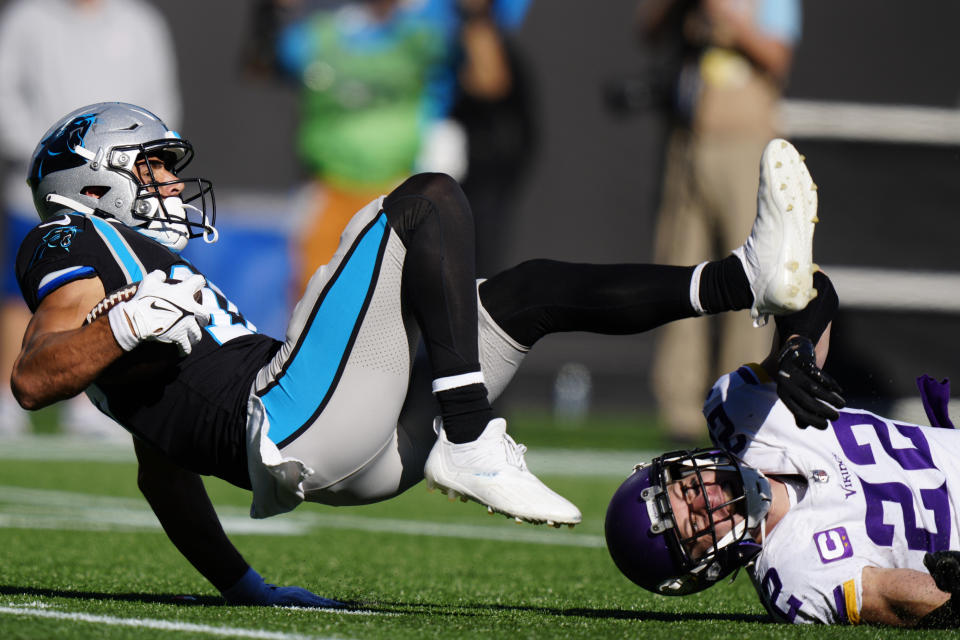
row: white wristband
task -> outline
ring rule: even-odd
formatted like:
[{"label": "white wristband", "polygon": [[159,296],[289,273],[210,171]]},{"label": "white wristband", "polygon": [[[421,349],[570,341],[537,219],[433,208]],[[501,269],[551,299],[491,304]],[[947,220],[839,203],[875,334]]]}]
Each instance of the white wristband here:
[{"label": "white wristband", "polygon": [[112,307],[107,313],[112,332],[120,347],[125,351],[132,351],[140,342],[133,330],[125,310],[126,303],[124,302]]}]

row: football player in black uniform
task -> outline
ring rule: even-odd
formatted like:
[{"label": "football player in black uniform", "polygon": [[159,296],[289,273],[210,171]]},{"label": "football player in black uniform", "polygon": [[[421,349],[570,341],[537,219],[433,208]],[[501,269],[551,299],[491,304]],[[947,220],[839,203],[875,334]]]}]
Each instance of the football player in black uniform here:
[{"label": "football player in black uniform", "polygon": [[[17,278],[33,315],[11,382],[21,405],[32,410],[85,391],[96,406],[132,433],[139,464],[138,484],[174,544],[231,604],[337,606],[301,588],[268,585],[227,540],[199,477],[212,474],[253,492],[251,516],[264,517],[290,510],[304,500],[336,505],[364,504],[393,497],[421,480],[523,522],[574,525],[581,512],[527,471],[522,448],[507,435],[505,421],[493,415],[488,399],[501,393],[530,347],[547,332],[583,330],[615,334],[640,332],[678,318],[750,307],[755,318],[804,307],[812,294],[812,236],[817,196],[801,158],[786,141],[772,142],[763,159],[757,224],[746,244],[724,260],[691,267],[644,265],[579,265],[541,260],[526,262],[477,285],[474,275],[473,221],[459,185],[443,174],[418,174],[358,212],[345,229],[335,258],[317,271],[295,309],[283,343],[258,333],[231,301],[179,253],[190,238],[217,240],[211,183],[179,176],[194,154],[191,145],[151,113],[127,103],[99,103],[70,113],[49,130],[35,150],[28,180],[42,222],[25,239],[17,258]],[[422,335],[428,361],[412,365]]]}]

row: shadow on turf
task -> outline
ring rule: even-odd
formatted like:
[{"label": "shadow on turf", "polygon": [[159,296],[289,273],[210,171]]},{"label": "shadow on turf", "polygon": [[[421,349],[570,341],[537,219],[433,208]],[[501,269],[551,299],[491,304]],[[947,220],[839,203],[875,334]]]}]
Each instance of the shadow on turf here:
[{"label": "shadow on turf", "polygon": [[110,593],[38,588],[0,585],[0,595],[23,595],[56,598],[68,598],[82,600],[109,600],[155,604],[169,604],[193,606],[220,606],[225,605],[223,599],[215,596],[188,596],[172,594],[130,593]]},{"label": "shadow on turf", "polygon": [[[178,594],[116,593],[79,591],[0,585],[0,595],[22,595],[55,598],[66,598],[80,600],[111,600],[121,602],[137,602],[149,604],[166,604],[180,606],[229,606],[222,598],[215,596],[197,596]],[[369,608],[360,603],[344,600],[345,608],[349,610],[361,610]]]},{"label": "shadow on turf", "polygon": [[[761,623],[772,623],[770,616],[726,613],[672,613],[659,611],[583,608],[572,608],[566,609],[546,607],[499,605],[468,605],[464,607],[457,607],[446,604],[391,602],[378,601],[374,603],[346,602],[350,610],[368,610],[401,615],[420,615],[425,613],[460,617],[483,615],[483,611],[496,612],[527,612],[560,617],[580,617],[600,619],[617,619],[674,622],[698,620]],[[130,593],[115,593],[80,591],[0,585],[0,595],[22,595],[52,598],[65,598],[81,600],[110,600],[124,602],[137,602],[149,604],[167,604],[181,606],[226,606],[222,598],[214,596],[189,596],[170,594]]]},{"label": "shadow on turf", "polygon": [[463,609],[471,609],[475,611],[465,611],[445,604],[386,602],[381,601],[370,607],[380,611],[401,614],[413,614],[428,613],[432,615],[471,616],[482,615],[475,610],[497,612],[506,611],[535,613],[560,617],[581,617],[599,619],[617,619],[674,622],[700,620],[759,623],[775,623],[771,616],[750,614],[677,612],[611,609],[581,608],[569,608],[565,609],[548,607],[497,605],[466,605]]}]

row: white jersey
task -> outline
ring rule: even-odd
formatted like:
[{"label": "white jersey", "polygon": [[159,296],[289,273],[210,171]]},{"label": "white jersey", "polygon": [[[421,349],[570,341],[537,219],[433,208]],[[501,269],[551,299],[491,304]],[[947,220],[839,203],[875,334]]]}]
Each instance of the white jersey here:
[{"label": "white jersey", "polygon": [[709,394],[704,409],[713,442],[742,458],[746,463],[769,475],[793,476],[799,489],[791,492],[792,507],[766,538],[763,551],[750,571],[755,586],[769,613],[781,621],[836,624],[859,623],[862,600],[862,568],[906,568],[927,572],[921,560],[926,552],[959,548],[960,508],[960,431],[894,422],[866,411],[845,408],[826,430],[798,428],[790,411],[777,397],[775,385],[758,365],[748,365],[720,378]]}]

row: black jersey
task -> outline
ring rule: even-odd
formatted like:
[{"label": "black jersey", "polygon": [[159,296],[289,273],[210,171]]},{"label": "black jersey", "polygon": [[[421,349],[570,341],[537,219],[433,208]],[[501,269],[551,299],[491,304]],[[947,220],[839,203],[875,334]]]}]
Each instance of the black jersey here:
[{"label": "black jersey", "polygon": [[[175,345],[155,342],[143,343],[111,365],[87,391],[93,402],[137,437],[160,450],[183,467],[196,473],[215,475],[240,486],[249,487],[246,459],[246,407],[251,385],[258,370],[276,353],[282,343],[259,333],[213,283],[208,281],[203,290],[203,305],[212,318],[189,355],[181,358]],[[122,224],[92,215],[66,214],[36,226],[26,237],[17,255],[16,270],[21,292],[32,312],[46,295],[67,283],[82,278],[99,277],[107,293],[140,280],[148,273],[159,268],[171,279],[183,280],[198,271],[193,265],[161,244]]]}]

